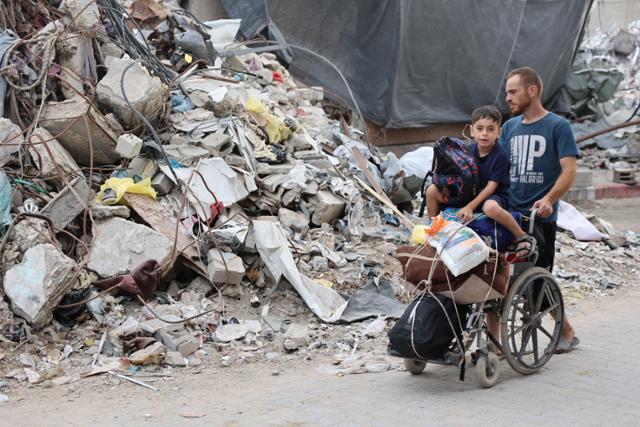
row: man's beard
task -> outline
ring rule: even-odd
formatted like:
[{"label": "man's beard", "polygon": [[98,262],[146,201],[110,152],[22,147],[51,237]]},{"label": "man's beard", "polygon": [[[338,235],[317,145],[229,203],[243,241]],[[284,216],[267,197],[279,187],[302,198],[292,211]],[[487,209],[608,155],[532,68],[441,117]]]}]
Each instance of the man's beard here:
[{"label": "man's beard", "polygon": [[515,109],[512,109],[512,113],[516,115],[520,115],[521,114],[531,105],[531,98],[527,97],[523,102],[515,106]]}]

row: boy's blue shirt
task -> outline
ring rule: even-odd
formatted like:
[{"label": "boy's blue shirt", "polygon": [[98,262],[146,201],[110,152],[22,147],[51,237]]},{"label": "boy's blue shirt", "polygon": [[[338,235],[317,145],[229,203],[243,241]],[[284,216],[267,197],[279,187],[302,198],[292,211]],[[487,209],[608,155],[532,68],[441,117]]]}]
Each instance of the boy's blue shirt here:
[{"label": "boy's blue shirt", "polygon": [[499,144],[495,144],[490,153],[483,157],[480,157],[477,146],[477,142],[473,141],[469,146],[470,150],[475,156],[479,171],[479,180],[480,188],[484,189],[487,185],[489,181],[496,181],[498,186],[493,195],[500,197],[505,201],[509,201],[510,175],[509,177],[510,165],[508,155],[504,149]]},{"label": "boy's blue shirt", "polygon": [[[580,155],[574,135],[568,121],[560,116],[550,112],[540,120],[530,124],[522,124],[523,116],[517,116],[507,121],[503,126],[499,143],[508,154],[511,164],[509,197],[511,208],[520,212],[524,215],[529,215],[533,203],[546,195],[554,185],[561,173],[560,158]],[[553,213],[546,221],[557,221],[558,202],[553,207]]]}]

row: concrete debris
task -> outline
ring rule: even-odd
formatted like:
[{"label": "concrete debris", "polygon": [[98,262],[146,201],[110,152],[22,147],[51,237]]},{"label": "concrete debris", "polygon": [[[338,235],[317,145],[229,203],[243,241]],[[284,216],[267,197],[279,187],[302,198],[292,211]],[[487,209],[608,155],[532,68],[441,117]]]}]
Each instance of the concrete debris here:
[{"label": "concrete debris", "polygon": [[24,141],[24,138],[20,127],[15,124],[8,119],[4,118],[0,118],[0,166],[3,166],[11,160],[14,154],[18,153],[19,150]]},{"label": "concrete debris", "polygon": [[122,157],[128,159],[132,159],[140,154],[140,149],[141,151],[143,141],[135,135],[129,134],[124,134],[119,136],[117,141],[116,150]]},{"label": "concrete debris", "polygon": [[245,270],[242,259],[238,256],[232,253],[222,252],[216,249],[211,249],[208,253],[208,271],[210,280],[215,283],[222,284],[240,284],[245,274]]},{"label": "concrete debris", "polygon": [[118,161],[120,157],[115,150],[117,137],[108,122],[100,112],[88,103],[86,99],[80,96],[75,97],[58,102],[50,102],[44,105],[40,125],[56,137],[62,146],[68,151],[79,165],[89,166],[93,160],[93,164],[112,164]]},{"label": "concrete debris", "polygon": [[37,128],[29,138],[29,152],[34,162],[44,177],[56,177],[60,180],[60,174],[74,174],[79,172],[80,168],[74,159],[66,149],[44,128]]},{"label": "concrete debris", "polygon": [[219,325],[216,329],[215,334],[215,340],[222,342],[231,342],[242,338],[249,333],[259,333],[262,329],[260,322],[256,320],[242,320],[238,323],[231,323],[223,325]]},{"label": "concrete debris", "polygon": [[51,321],[53,309],[72,286],[71,276],[75,265],[74,261],[63,254],[54,246],[50,244],[41,244],[27,250],[21,263],[7,271],[4,277],[4,291],[11,301],[14,312],[35,327],[42,327]]},{"label": "concrete debris", "polygon": [[[106,64],[109,71],[96,86],[97,100],[102,107],[114,113],[120,122],[129,129],[143,123],[129,104],[137,111],[149,120],[156,118],[162,110],[166,88],[157,78],[153,78],[140,63],[132,60],[115,58],[107,58]],[[124,96],[120,85],[124,83]]]},{"label": "concrete debris", "polygon": [[85,177],[78,177],[71,182],[61,191],[42,209],[40,213],[50,218],[57,229],[65,229],[69,223],[73,221],[77,215],[84,211],[84,207],[93,195],[84,178]]},{"label": "concrete debris", "polygon": [[315,210],[311,218],[313,224],[320,226],[321,224],[329,223],[341,217],[344,212],[346,204],[345,200],[329,191],[323,190],[318,192],[313,201],[315,204]]},{"label": "concrete debris", "polygon": [[129,361],[135,365],[147,365],[152,364],[157,365],[161,365],[164,361],[167,351],[166,347],[160,342],[156,342],[151,345],[141,350],[135,352],[128,356]]},{"label": "concrete debris", "polygon": [[49,243],[53,240],[52,232],[49,227],[47,221],[37,218],[26,218],[16,224],[11,237],[18,251],[23,253],[37,245]]},{"label": "concrete debris", "polygon": [[278,218],[281,224],[286,227],[297,233],[300,233],[303,237],[309,229],[309,220],[302,214],[298,212],[295,212],[285,208],[280,208],[278,211]]},{"label": "concrete debris", "polygon": [[167,261],[171,255],[172,247],[172,242],[163,235],[146,226],[115,217],[95,224],[94,231],[94,242],[87,268],[95,272],[101,277],[109,277],[128,272],[147,260],[154,259],[161,264]]}]

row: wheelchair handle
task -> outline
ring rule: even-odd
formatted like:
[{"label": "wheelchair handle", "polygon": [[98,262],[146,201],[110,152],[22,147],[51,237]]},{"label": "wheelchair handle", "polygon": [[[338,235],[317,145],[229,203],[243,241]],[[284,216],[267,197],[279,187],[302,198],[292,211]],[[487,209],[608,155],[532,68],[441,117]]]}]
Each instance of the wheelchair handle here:
[{"label": "wheelchair handle", "polygon": [[531,212],[530,217],[529,223],[529,227],[528,234],[530,235],[533,233],[535,221],[537,214],[538,210],[537,208],[533,208],[530,212]]}]

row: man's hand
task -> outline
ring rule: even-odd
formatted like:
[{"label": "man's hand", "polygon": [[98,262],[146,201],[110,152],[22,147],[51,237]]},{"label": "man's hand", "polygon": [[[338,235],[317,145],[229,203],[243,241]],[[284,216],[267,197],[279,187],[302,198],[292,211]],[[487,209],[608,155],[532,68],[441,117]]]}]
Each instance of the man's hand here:
[{"label": "man's hand", "polygon": [[547,197],[543,197],[542,199],[538,200],[533,204],[533,208],[538,210],[538,216],[543,218],[547,218],[551,216],[553,212],[553,205]]},{"label": "man's hand", "polygon": [[466,206],[460,209],[459,209],[456,216],[460,219],[465,223],[469,221],[473,218],[473,210],[468,206]]}]

